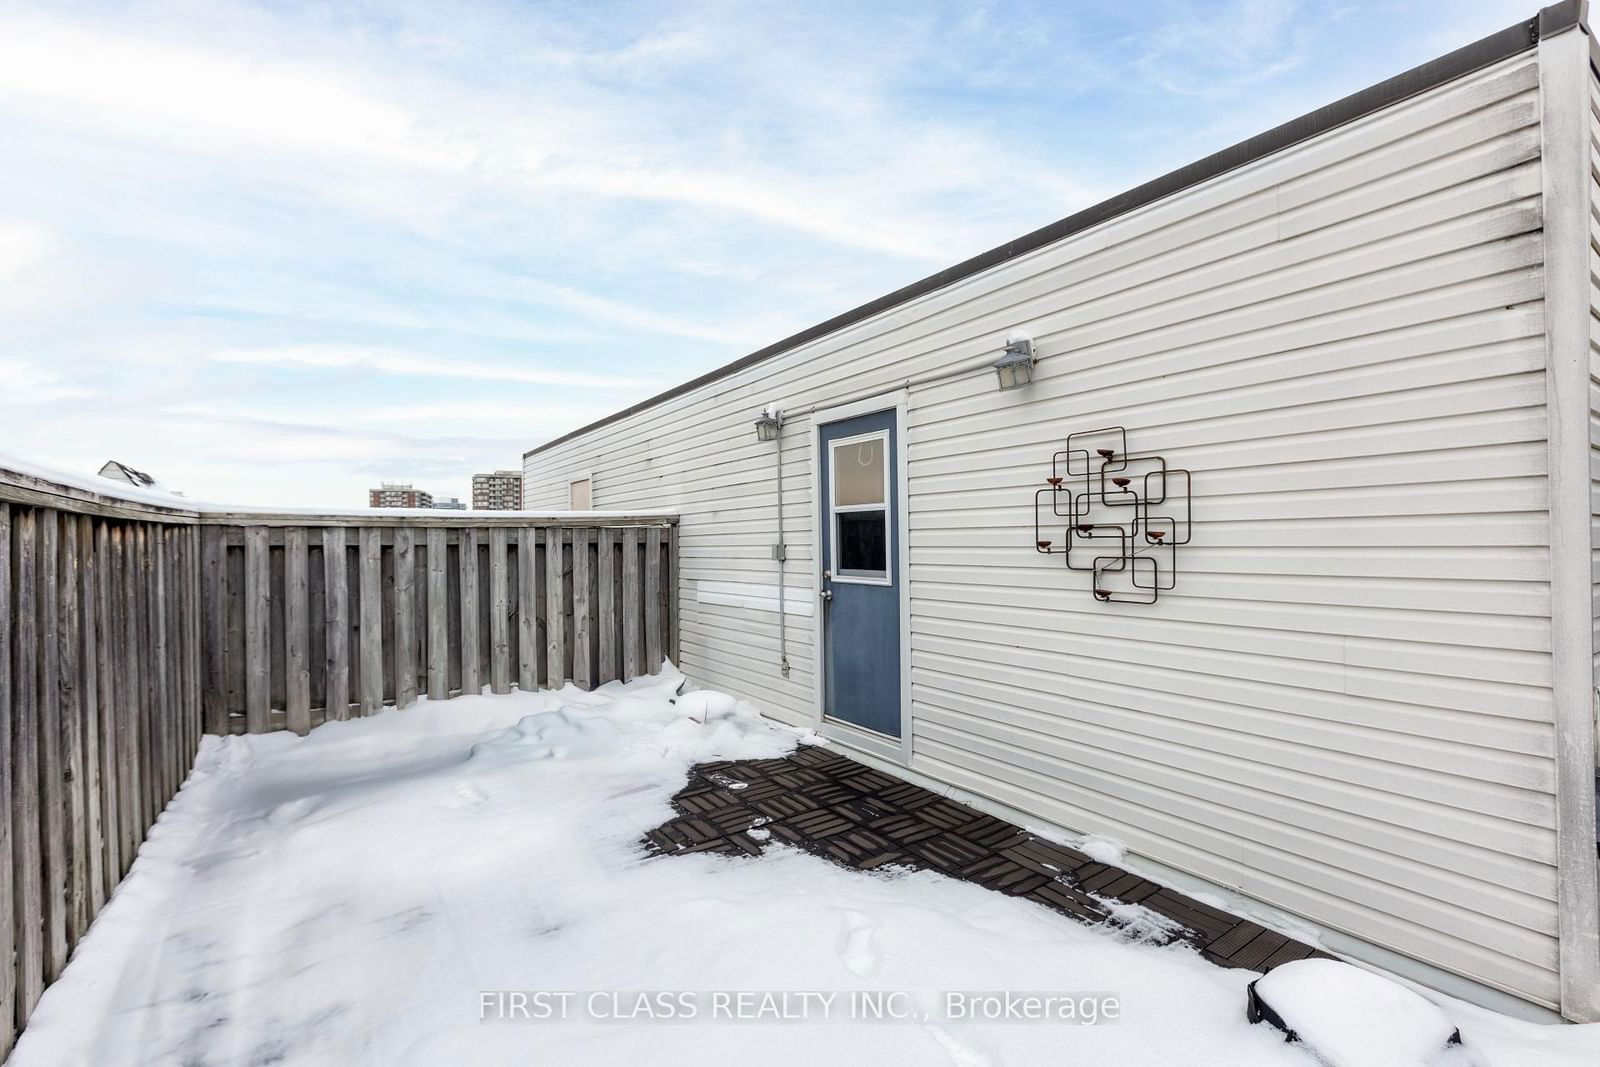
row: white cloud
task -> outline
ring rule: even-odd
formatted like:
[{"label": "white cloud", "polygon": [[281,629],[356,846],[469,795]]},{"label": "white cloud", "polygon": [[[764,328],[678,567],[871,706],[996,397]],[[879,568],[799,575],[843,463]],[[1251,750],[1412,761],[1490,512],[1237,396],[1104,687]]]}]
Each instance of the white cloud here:
[{"label": "white cloud", "polygon": [[209,359],[220,363],[294,367],[323,370],[355,369],[387,375],[461,379],[581,388],[634,389],[654,387],[649,380],[605,374],[591,374],[432,356],[392,349],[313,345],[293,345],[272,348],[226,349],[211,353]]},{"label": "white cloud", "polygon": [[10,283],[21,277],[25,270],[35,266],[43,260],[53,246],[53,236],[48,227],[33,222],[0,220],[0,283]]},{"label": "white cloud", "polygon": [[52,403],[91,395],[90,391],[80,386],[72,384],[60,374],[29,361],[0,357],[0,406],[12,405]]},{"label": "white cloud", "polygon": [[[875,143],[881,119],[863,99],[828,105],[838,89],[815,83],[812,105],[833,112],[849,107],[835,136],[839,149],[811,162],[773,167],[751,158],[739,143],[717,145],[698,130],[675,128],[680,116],[590,81],[592,63],[570,63],[570,72],[546,82],[521,82],[509,90],[441,80],[426,71],[393,69],[382,60],[352,71],[308,58],[288,63],[263,42],[204,46],[139,33],[15,15],[0,18],[0,91],[12,109],[117,140],[144,140],[229,161],[248,151],[253,175],[298,184],[344,206],[432,227],[467,197],[492,193],[528,202],[562,195],[676,204],[793,230],[841,245],[935,262],[950,257],[950,226],[934,227],[906,188],[946,182],[952,171],[992,146],[942,130],[939,169],[917,166],[915,133],[900,146]],[[604,58],[603,69],[653,69],[664,60],[706,52],[705,39],[679,32],[642,40]],[[905,165],[884,171],[875,164],[899,156]],[[666,128],[640,120],[654,111]],[[1014,161],[1009,180],[1024,180]]]},{"label": "white cloud", "polygon": [[412,166],[460,168],[468,159],[461,147],[426,137],[406,110],[363,94],[313,66],[261,62],[261,56],[227,50],[209,53],[180,45],[38,18],[12,17],[0,22],[0,91],[9,95],[15,107],[46,100],[75,108],[75,120],[188,144],[198,134],[222,140],[319,152],[373,154]]}]

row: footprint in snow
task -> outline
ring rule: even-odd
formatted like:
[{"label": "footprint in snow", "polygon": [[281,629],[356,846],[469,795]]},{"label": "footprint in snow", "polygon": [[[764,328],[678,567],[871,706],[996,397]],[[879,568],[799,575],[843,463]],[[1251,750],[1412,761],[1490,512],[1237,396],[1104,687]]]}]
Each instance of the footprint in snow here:
[{"label": "footprint in snow", "polygon": [[315,810],[321,806],[321,801],[314,797],[304,797],[277,805],[268,812],[266,819],[268,824],[276,827],[302,821]]},{"label": "footprint in snow", "polygon": [[853,910],[845,913],[845,922],[839,945],[840,960],[848,970],[859,977],[868,977],[875,971],[879,960],[879,955],[874,945],[874,936],[878,927],[868,915]]},{"label": "footprint in snow", "polygon": [[454,787],[454,792],[461,802],[454,806],[461,807],[476,807],[488,800],[488,795],[479,787],[473,783],[466,781],[460,781]]},{"label": "footprint in snow", "polygon": [[973,1045],[960,1041],[946,1030],[936,1025],[926,1024],[925,1028],[941,1047],[955,1067],[993,1067],[995,1060],[989,1055]]}]

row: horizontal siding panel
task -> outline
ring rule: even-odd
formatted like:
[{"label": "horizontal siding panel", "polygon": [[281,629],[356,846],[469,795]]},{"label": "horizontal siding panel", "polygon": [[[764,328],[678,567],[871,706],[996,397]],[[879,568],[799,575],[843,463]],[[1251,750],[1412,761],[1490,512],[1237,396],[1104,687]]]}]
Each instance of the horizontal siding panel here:
[{"label": "horizontal siding panel", "polygon": [[[938,675],[940,687],[972,697],[1002,697],[1016,706],[1054,714],[1068,714],[1079,701],[1106,703],[1134,699],[1142,711],[1181,721],[1225,724],[1234,732],[1287,741],[1315,751],[1314,758],[1354,757],[1364,763],[1394,764],[1393,774],[1426,769],[1445,775],[1468,775],[1476,781],[1519,789],[1538,796],[1551,791],[1554,771],[1550,759],[1467,746],[1451,741],[1374,729],[1314,716],[1298,716],[1270,706],[1276,693],[1264,685],[1213,679],[1193,692],[1176,688],[1172,675],[1147,668],[1115,678],[1071,676],[1072,694],[1065,699],[1049,679],[1065,677],[1033,674],[1018,670],[1000,671],[967,661],[963,673],[935,666],[924,658],[913,662],[929,675]],[[1544,803],[1527,806],[1525,813],[1544,812]],[[1368,772],[1376,775],[1380,769],[1368,765]]]},{"label": "horizontal siding panel", "polygon": [[[1423,640],[1445,645],[1546,652],[1550,650],[1548,619],[1417,610],[1390,610],[1264,602],[1234,602],[1181,595],[1181,588],[1162,596],[1162,618],[1224,626],[1242,626],[1396,640]],[[1067,594],[1092,600],[1083,574],[1061,570],[1040,575],[1034,587],[997,590],[982,584],[947,585],[914,576],[912,589],[913,615],[929,600],[951,605],[991,606],[1049,610]],[[1111,608],[1135,615],[1120,604]]]},{"label": "horizontal siding panel", "polygon": [[[996,751],[1030,752],[1079,786],[1137,802],[1151,788],[1189,799],[1195,819],[1212,828],[1277,848],[1356,876],[1371,878],[1391,889],[1408,888],[1429,899],[1446,900],[1473,913],[1491,917],[1479,928],[1510,936],[1503,944],[1512,955],[1528,942],[1517,933],[1518,926],[1554,936],[1557,927],[1548,904],[1556,900],[1557,878],[1552,864],[1509,858],[1492,847],[1495,839],[1517,833],[1515,826],[1479,826],[1481,846],[1410,830],[1401,824],[1359,817],[1342,808],[1307,802],[1305,795],[1317,791],[1314,783],[1299,793],[1271,793],[1237,784],[1268,768],[1218,755],[1209,762],[1166,763],[1159,743],[1125,747],[1119,735],[1082,731],[1072,737],[1029,727],[1056,725],[1036,717],[1034,722],[976,717],[929,702],[918,725],[919,736],[955,744],[961,736],[994,742]],[[1383,854],[1366,863],[1362,853],[1370,847]],[[1543,903],[1527,900],[1528,888],[1535,887]],[[1418,805],[1414,813],[1426,818],[1426,809]]]},{"label": "horizontal siding panel", "polygon": [[1454,843],[1496,852],[1495,869],[1531,875],[1529,864],[1541,869],[1536,877],[1554,885],[1554,834],[1485,811],[1496,807],[1511,792],[1505,787],[1463,780],[1459,775],[1431,774],[1426,777],[1473,805],[1437,810],[1432,796],[1383,790],[1383,783],[1396,781],[1391,768],[1377,767],[1371,784],[1357,785],[1333,774],[1308,772],[1284,762],[1285,743],[1202,723],[1178,723],[1087,701],[1076,701],[1073,715],[1063,716],[1010,704],[997,704],[951,691],[931,682],[916,683],[919,714],[937,722],[943,712],[961,715],[966,729],[978,730],[984,722],[1023,728],[1070,742],[1103,748],[1114,737],[1113,748],[1128,757],[1146,753],[1149,765],[1140,771],[1159,775],[1175,769],[1189,770],[1262,791],[1261,803],[1273,803],[1273,797],[1288,796],[1323,805],[1384,825],[1415,828],[1420,820],[1429,824],[1429,831]]},{"label": "horizontal siding panel", "polygon": [[[1539,687],[1462,680],[1451,684],[1426,675],[1339,663],[1317,663],[1232,649],[1195,648],[1137,640],[1016,627],[1001,635],[956,620],[919,617],[912,647],[973,663],[973,673],[1013,667],[1019,675],[1032,670],[1045,678],[1063,676],[1108,680],[1138,668],[1140,685],[1191,695],[1207,695],[1181,673],[1201,675],[1200,681],[1226,679],[1218,684],[1283,686],[1289,691],[1270,695],[1229,692],[1227,700],[1249,706],[1430,737],[1446,734],[1465,744],[1548,757],[1553,755],[1551,733]],[[1160,684],[1169,672],[1178,672],[1169,685]],[[1471,711],[1472,717],[1451,714]]]},{"label": "horizontal siding panel", "polygon": [[1006,637],[1019,643],[1039,641],[1039,634],[1050,634],[1063,643],[1091,638],[1199,649],[1212,649],[1304,661],[1313,666],[1324,663],[1394,668],[1431,678],[1470,678],[1547,688],[1550,681],[1550,656],[1544,653],[1462,647],[1402,639],[1391,640],[1357,639],[1344,634],[1296,632],[1240,626],[1105,613],[1091,600],[1071,597],[1042,610],[1009,605],[985,605],[920,600],[914,621],[915,633],[938,632],[943,624],[966,626],[994,641]]},{"label": "horizontal siding panel", "polygon": [[[1381,553],[1338,548],[1274,546],[1270,553],[1253,546],[1206,547],[1190,544],[1182,555],[1185,568],[1199,573],[1224,574],[1332,576],[1383,578],[1548,582],[1549,573],[1548,553],[1536,548],[1490,550],[1475,546],[1444,555],[1424,549],[1389,548]],[[984,569],[1015,564],[1016,556],[999,554],[990,548],[971,545],[966,537],[957,535],[942,544],[924,536],[912,550],[912,565]],[[1202,527],[1206,541],[1220,540],[1209,524]]]},{"label": "horizontal siding panel", "polygon": [[1556,1004],[1555,939],[1529,933],[1526,939],[1530,948],[1519,955],[1537,957],[1536,963],[1492,951],[1450,930],[1440,931],[1411,922],[1386,910],[1352,902],[1343,885],[1326,882],[1313,867],[1290,863],[1282,877],[1271,853],[1252,842],[1209,831],[1167,811],[1116,805],[1108,813],[1077,805],[1077,797],[1057,789],[1052,779],[1020,767],[999,764],[963,744],[949,745],[929,740],[926,753],[913,760],[912,769],[1064,825],[1104,820],[1118,839],[1135,843],[1141,853],[1173,858],[1172,865],[1256,898],[1279,901],[1293,914],[1316,916],[1323,925],[1385,944],[1399,952],[1467,976],[1483,984],[1547,1004]]}]

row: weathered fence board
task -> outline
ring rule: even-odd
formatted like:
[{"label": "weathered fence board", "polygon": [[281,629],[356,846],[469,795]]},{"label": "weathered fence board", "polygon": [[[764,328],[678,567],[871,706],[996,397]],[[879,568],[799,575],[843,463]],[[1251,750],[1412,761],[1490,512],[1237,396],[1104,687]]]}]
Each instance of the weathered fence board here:
[{"label": "weathered fence board", "polygon": [[309,556],[305,527],[285,528],[284,633],[286,681],[286,722],[288,729],[300,734],[308,733],[311,728],[309,650]]},{"label": "weathered fence board", "polygon": [[10,648],[13,613],[11,587],[11,516],[9,503],[0,500],[0,876],[0,956],[0,1061],[8,1055],[13,1043],[16,1017],[17,969],[14,964],[16,939],[15,880],[12,868],[12,827],[16,788],[13,766],[13,718]]},{"label": "weathered fence board", "polygon": [[571,532],[572,542],[571,568],[572,580],[572,677],[576,685],[584,689],[592,689],[594,684],[591,611],[590,546],[589,531],[575,529]]},{"label": "weathered fence board", "polygon": [[645,584],[645,673],[653,673],[660,669],[663,659],[663,636],[661,603],[663,592],[661,567],[662,553],[662,530],[658,527],[653,527],[646,531]]},{"label": "weathered fence board", "polygon": [[101,799],[103,792],[100,674],[101,643],[99,620],[99,580],[100,564],[92,521],[87,515],[77,518],[78,532],[80,581],[75,592],[80,602],[79,614],[82,631],[80,685],[83,776],[81,790],[85,822],[83,841],[86,864],[85,930],[103,905],[107,895]]},{"label": "weathered fence board", "polygon": [[270,698],[269,606],[270,567],[266,527],[252,526],[245,529],[245,643],[246,716],[248,732],[266,732],[269,728]]},{"label": "weathered fence board", "polygon": [[[323,529],[326,606],[325,626],[326,662],[325,718],[337,722],[348,718],[349,709],[348,598],[347,593],[345,531],[341,528]],[[231,709],[224,709],[224,718]]]},{"label": "weathered fence board", "polygon": [[549,688],[560,688],[568,677],[565,650],[565,626],[566,612],[564,598],[565,572],[562,529],[555,527],[547,527],[545,543],[545,570],[547,658],[548,671],[547,684]]},{"label": "weathered fence board", "polygon": [[66,964],[68,952],[66,914],[66,847],[63,805],[63,764],[61,748],[61,716],[59,678],[61,674],[59,588],[60,512],[49,510],[42,512],[39,528],[38,591],[42,607],[39,637],[39,767],[41,782],[41,835],[44,851],[45,974],[47,981],[54,981]]},{"label": "weathered fence board", "polygon": [[643,654],[641,646],[641,619],[644,601],[640,572],[640,546],[637,529],[628,529],[623,531],[622,619],[623,625],[623,680],[628,681],[639,675]]},{"label": "weathered fence board", "polygon": [[15,592],[13,678],[12,780],[17,784],[12,799],[13,866],[17,1007],[20,1023],[32,1012],[45,986],[44,915],[40,795],[34,784],[39,781],[40,718],[38,657],[39,639],[38,529],[41,511],[23,507],[14,511],[12,524]]},{"label": "weathered fence board", "polygon": [[538,688],[539,679],[538,616],[538,573],[536,546],[539,532],[533,528],[525,527],[516,531],[517,561],[518,657],[518,687],[528,692]]},{"label": "weathered fence board", "polygon": [[449,633],[448,558],[445,530],[434,528],[427,530],[428,695],[431,700],[443,700],[449,698]]},{"label": "weathered fence board", "polygon": [[[99,726],[101,763],[100,814],[105,851],[102,895],[107,899],[123,872],[121,859],[122,835],[120,826],[123,790],[121,779],[121,741],[116,730],[122,692],[118,685],[117,632],[113,611],[116,601],[116,545],[108,523],[91,520],[96,545],[97,567],[95,579],[97,607],[97,662],[99,674]],[[0,677],[6,671],[0,665]]]},{"label": "weathered fence board", "polygon": [[382,586],[382,547],[376,528],[361,528],[359,538],[360,580],[359,618],[359,649],[360,713],[364,716],[376,713],[384,703],[383,621]]},{"label": "weathered fence board", "polygon": [[413,531],[403,528],[395,530],[393,571],[394,579],[394,595],[393,599],[395,647],[394,653],[395,673],[395,705],[403,707],[416,701],[418,689],[417,654],[414,592],[416,572],[414,553]]},{"label": "weathered fence board", "polygon": [[84,776],[83,721],[81,685],[81,648],[78,541],[75,516],[66,515],[60,534],[58,577],[58,710],[60,717],[60,779],[65,804],[63,849],[65,886],[63,949],[75,943],[87,928],[87,858],[84,852],[87,831],[86,804],[82,786]]},{"label": "weathered fence board", "polygon": [[509,568],[507,530],[502,527],[489,529],[489,567],[490,585],[489,608],[490,654],[490,679],[491,691],[496,694],[508,694],[511,689],[510,605]]},{"label": "weathered fence board", "polygon": [[482,684],[480,670],[481,666],[478,561],[478,531],[472,527],[459,530],[460,538],[458,546],[460,639],[461,689],[463,695],[475,695],[481,692]]},{"label": "weathered fence board", "polygon": [[620,676],[617,647],[617,592],[615,588],[615,532],[608,527],[597,531],[597,683],[602,684],[615,680]]}]

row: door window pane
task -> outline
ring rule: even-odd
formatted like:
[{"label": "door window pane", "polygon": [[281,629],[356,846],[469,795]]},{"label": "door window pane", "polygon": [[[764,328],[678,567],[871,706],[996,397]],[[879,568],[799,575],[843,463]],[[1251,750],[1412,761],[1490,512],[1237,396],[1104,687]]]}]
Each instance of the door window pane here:
[{"label": "door window pane", "polygon": [[881,509],[837,513],[838,546],[837,551],[839,573],[848,576],[881,577],[887,574],[886,512]]},{"label": "door window pane", "polygon": [[880,437],[833,447],[833,477],[835,506],[884,505],[885,463],[885,441]]}]

